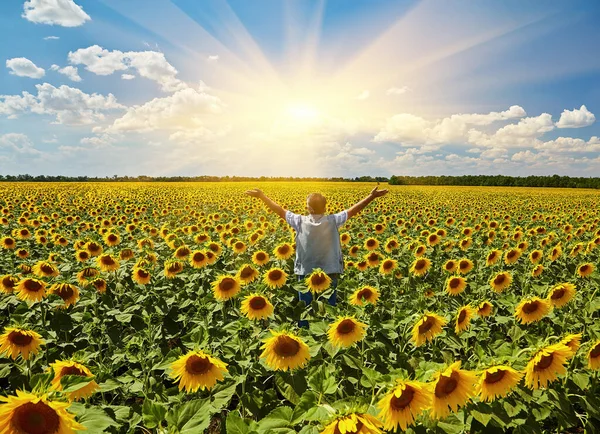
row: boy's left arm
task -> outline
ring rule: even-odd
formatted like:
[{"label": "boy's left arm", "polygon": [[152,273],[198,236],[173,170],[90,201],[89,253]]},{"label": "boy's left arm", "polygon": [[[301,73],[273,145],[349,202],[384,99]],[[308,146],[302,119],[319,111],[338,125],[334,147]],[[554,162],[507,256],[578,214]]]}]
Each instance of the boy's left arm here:
[{"label": "boy's left arm", "polygon": [[274,201],[267,196],[259,189],[247,190],[246,193],[247,195],[261,199],[267,206],[271,211],[278,215],[284,220],[286,216],[286,210]]},{"label": "boy's left arm", "polygon": [[382,190],[378,190],[376,186],[370,193],[369,195],[357,203],[347,210],[349,219],[357,214],[375,199],[379,197],[383,196],[388,193],[388,189]]}]

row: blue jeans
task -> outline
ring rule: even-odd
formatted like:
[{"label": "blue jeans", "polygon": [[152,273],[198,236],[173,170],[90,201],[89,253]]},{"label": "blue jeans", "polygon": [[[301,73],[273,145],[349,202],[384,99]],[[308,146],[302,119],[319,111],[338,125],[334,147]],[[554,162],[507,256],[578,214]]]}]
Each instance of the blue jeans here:
[{"label": "blue jeans", "polygon": [[[337,292],[336,290],[338,282],[338,275],[328,275],[331,279],[331,285],[330,287],[334,289],[332,295],[328,299],[328,304],[332,306],[336,306],[337,302]],[[308,308],[313,300],[313,295],[311,291],[305,292],[298,292],[299,297],[299,301],[304,301]],[[308,328],[308,320],[298,320],[298,327]],[[297,275],[297,280],[300,281],[304,280],[308,276]]]}]

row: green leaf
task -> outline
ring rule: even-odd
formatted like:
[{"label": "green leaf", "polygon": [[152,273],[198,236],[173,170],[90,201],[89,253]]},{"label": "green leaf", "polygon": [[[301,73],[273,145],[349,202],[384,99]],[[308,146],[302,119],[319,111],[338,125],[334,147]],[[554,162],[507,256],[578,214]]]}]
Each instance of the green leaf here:
[{"label": "green leaf", "polygon": [[228,414],[226,421],[226,432],[229,434],[247,434],[250,430],[244,421],[240,416],[237,411],[233,411]]},{"label": "green leaf", "polygon": [[127,324],[131,322],[131,319],[133,315],[131,314],[120,313],[120,314],[115,315],[115,319],[120,322],[122,323],[126,323]]},{"label": "green leaf", "polygon": [[77,375],[67,375],[62,377],[61,378],[61,385],[63,388],[62,392],[67,393],[74,392],[81,389],[89,384],[95,377],[88,377]]},{"label": "green leaf", "polygon": [[258,426],[259,428],[259,432],[271,432],[271,430],[278,428],[292,428],[292,420],[293,412],[292,408],[286,406],[282,406],[275,409],[259,422]]},{"label": "green leaf", "polygon": [[481,413],[481,412],[475,410],[471,410],[470,413],[473,417],[476,420],[484,426],[488,426],[487,425],[493,416],[490,414]]},{"label": "green leaf", "polygon": [[170,426],[173,425],[180,434],[194,434],[203,432],[210,424],[211,417],[215,412],[215,411],[210,402],[210,398],[190,401],[182,405],[177,407],[167,415],[166,419]]},{"label": "green leaf", "polygon": [[74,403],[70,406],[69,410],[75,413],[78,417],[78,422],[85,426],[87,430],[81,432],[92,433],[101,433],[110,427],[117,427],[121,426],[105,413],[102,409],[95,407],[85,408],[84,404]]},{"label": "green leaf", "polygon": [[586,390],[588,388],[589,384],[589,375],[582,373],[576,373],[572,375],[572,379],[575,384],[582,390]]},{"label": "green leaf", "polygon": [[120,388],[123,385],[118,381],[113,379],[109,379],[104,382],[100,384],[99,383],[100,391],[102,392],[106,392],[115,390]]},{"label": "green leaf", "polygon": [[167,412],[166,408],[162,405],[154,402],[150,399],[146,398],[144,401],[142,408],[142,412],[144,424],[148,428],[154,428],[160,426],[165,417]]},{"label": "green leaf", "polygon": [[216,411],[220,411],[224,407],[228,405],[232,397],[236,391],[236,387],[240,383],[236,382],[228,387],[225,387],[220,390],[213,392],[213,397],[212,406]]},{"label": "green leaf", "polygon": [[332,394],[336,392],[337,388],[337,384],[335,379],[328,371],[326,365],[322,365],[321,367],[317,368],[315,372],[309,377],[308,383],[311,389],[318,393],[323,394]]}]

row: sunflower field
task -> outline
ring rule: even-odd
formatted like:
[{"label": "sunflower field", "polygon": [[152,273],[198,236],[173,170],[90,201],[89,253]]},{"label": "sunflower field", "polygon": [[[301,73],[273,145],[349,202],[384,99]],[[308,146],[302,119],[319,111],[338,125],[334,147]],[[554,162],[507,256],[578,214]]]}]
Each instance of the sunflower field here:
[{"label": "sunflower field", "polygon": [[[600,432],[600,192],[589,190],[453,187],[390,187],[390,193],[376,200],[339,229],[346,270],[337,283],[337,306],[327,303],[334,290],[330,277],[318,270],[300,281],[294,274],[294,234],[286,222],[243,192],[258,185],[223,183],[130,183],[0,184],[0,434],[137,433],[326,434],[406,432],[417,433],[487,433]],[[267,195],[292,212],[305,213],[306,195],[317,190],[327,196],[329,213],[345,210],[367,195],[373,186],[359,183],[259,183]],[[315,295],[309,306],[298,300],[298,291]]]}]

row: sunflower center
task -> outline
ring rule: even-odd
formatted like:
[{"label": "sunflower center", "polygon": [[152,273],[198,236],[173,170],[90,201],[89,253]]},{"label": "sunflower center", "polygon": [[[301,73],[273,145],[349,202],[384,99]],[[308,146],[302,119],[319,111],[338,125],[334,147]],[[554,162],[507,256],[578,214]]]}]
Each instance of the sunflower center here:
[{"label": "sunflower center", "polygon": [[446,270],[452,270],[455,266],[454,262],[450,262],[446,263],[446,267],[445,265]]},{"label": "sunflower center", "polygon": [[551,296],[551,297],[552,300],[556,300],[560,299],[564,296],[565,292],[565,289],[563,288],[557,288],[559,289],[554,290]]},{"label": "sunflower center", "polygon": [[415,392],[411,387],[406,387],[403,391],[400,397],[393,395],[389,405],[395,410],[402,410],[408,406],[412,402]]},{"label": "sunflower center", "polygon": [[[269,279],[272,281],[278,281],[282,276],[282,272],[279,270],[271,270],[273,271],[269,272]],[[311,277],[311,281],[312,283],[312,279]]]},{"label": "sunflower center", "polygon": [[460,279],[456,278],[452,278],[450,282],[450,287],[454,289],[459,287],[460,283]]},{"label": "sunflower center", "polygon": [[340,334],[348,334],[353,332],[355,328],[355,322],[350,319],[345,319],[337,326],[336,331]]},{"label": "sunflower center", "polygon": [[488,261],[491,261],[495,259],[496,257],[496,253],[491,253],[488,257]]},{"label": "sunflower center", "polygon": [[378,260],[379,258],[377,253],[371,253],[368,258],[368,259],[370,262],[374,262]]},{"label": "sunflower center", "polygon": [[241,270],[240,275],[240,277],[244,279],[252,277],[254,270],[250,267],[245,267]]},{"label": "sunflower center", "polygon": [[13,425],[21,432],[27,434],[49,434],[56,433],[60,427],[60,419],[56,411],[46,404],[41,401],[35,404],[30,402],[24,404],[15,409],[12,421]]},{"label": "sunflower center", "polygon": [[14,288],[15,284],[15,283],[11,277],[12,276],[6,276],[2,281],[2,285],[7,288]]},{"label": "sunflower center", "polygon": [[27,346],[33,341],[33,337],[30,336],[26,334],[16,331],[12,331],[8,336],[8,340],[14,345],[21,347],[23,347]]},{"label": "sunflower center", "polygon": [[267,304],[266,300],[262,297],[253,297],[250,301],[249,303],[250,307],[254,310],[260,310],[264,308]]},{"label": "sunflower center", "polygon": [[462,260],[459,264],[459,268],[462,269],[460,270],[468,268],[469,265],[468,262],[462,262]]},{"label": "sunflower center", "polygon": [[282,255],[284,255],[288,253],[290,248],[288,245],[283,245],[285,246],[280,246],[278,249],[278,253]]},{"label": "sunflower center", "polygon": [[503,274],[501,274],[495,277],[494,282],[496,285],[500,285],[503,284],[506,279],[506,276]]},{"label": "sunflower center", "polygon": [[372,247],[375,246],[376,242],[374,239],[371,239],[367,240],[367,245],[368,247]]},{"label": "sunflower center", "polygon": [[506,374],[506,370],[497,370],[497,371],[493,373],[489,372],[486,372],[485,382],[488,384],[493,384],[498,382],[502,380]]},{"label": "sunflower center", "polygon": [[509,251],[509,254],[508,252],[507,256],[509,259],[513,258],[516,254],[516,252],[514,251]]},{"label": "sunflower center", "polygon": [[534,369],[537,371],[545,370],[546,369],[552,364],[553,360],[553,354],[548,354],[550,355],[545,355],[541,357],[539,362],[535,365]]},{"label": "sunflower center", "polygon": [[457,388],[458,384],[458,379],[459,375],[457,372],[453,372],[450,377],[441,376],[437,382],[435,389],[435,397],[442,398],[450,394]]},{"label": "sunflower center", "polygon": [[466,309],[462,309],[458,317],[458,322],[459,324],[464,322],[466,318],[467,314],[467,313]]},{"label": "sunflower center", "polygon": [[600,356],[600,345],[596,345],[591,351],[590,353],[590,357],[592,358],[596,358]]},{"label": "sunflower center", "polygon": [[191,374],[196,375],[201,375],[206,373],[212,368],[212,364],[208,358],[202,357],[196,355],[192,355],[187,359],[186,364],[186,371]]},{"label": "sunflower center", "polygon": [[201,262],[205,259],[205,255],[203,253],[199,252],[198,252],[193,255],[193,261],[196,262]]},{"label": "sunflower center", "polygon": [[53,267],[48,264],[43,264],[40,268],[43,273],[48,274],[52,274],[54,271]]},{"label": "sunflower center", "polygon": [[146,271],[142,269],[138,269],[137,273],[140,278],[147,278],[149,275],[150,274]]},{"label": "sunflower center", "polygon": [[114,261],[110,256],[105,256],[101,258],[102,265],[103,264],[109,266],[114,265],[115,262]]},{"label": "sunflower center", "polygon": [[533,259],[537,259],[539,257],[539,253],[537,251],[532,253],[532,257]]},{"label": "sunflower center", "polygon": [[392,261],[385,261],[383,265],[383,268],[387,270],[391,269],[393,266],[394,265]]},{"label": "sunflower center", "polygon": [[416,270],[420,270],[424,268],[426,265],[426,261],[422,260],[418,260],[416,264],[415,263],[415,268]]},{"label": "sunflower center", "polygon": [[67,285],[63,285],[57,293],[63,300],[67,300],[73,297],[74,293],[73,289],[69,286]]},{"label": "sunflower center", "polygon": [[277,355],[281,357],[292,357],[296,355],[300,350],[300,344],[295,340],[290,337],[286,336],[280,336],[275,346],[274,350]]},{"label": "sunflower center", "polygon": [[372,295],[372,291],[368,288],[363,288],[358,292],[357,297],[359,300],[362,299],[369,299]]},{"label": "sunflower center", "polygon": [[96,251],[100,250],[100,246],[94,243],[89,245],[88,246],[88,250],[92,252],[96,252]]},{"label": "sunflower center", "polygon": [[419,334],[423,334],[428,332],[434,325],[435,321],[433,317],[426,317],[426,320],[419,326],[418,331],[419,329]]},{"label": "sunflower center", "polygon": [[262,261],[265,260],[265,254],[261,252],[260,252],[256,254],[256,258],[258,261]]},{"label": "sunflower center", "polygon": [[24,285],[26,290],[31,292],[35,292],[39,291],[43,288],[41,284],[41,283],[38,282],[34,280],[30,279],[26,280]]},{"label": "sunflower center", "polygon": [[539,303],[536,301],[532,301],[534,302],[529,302],[525,303],[522,309],[524,313],[529,314],[533,313],[537,311],[539,307]]},{"label": "sunflower center", "polygon": [[235,286],[235,280],[231,278],[226,278],[219,284],[219,289],[225,292],[232,290]]},{"label": "sunflower center", "polygon": [[108,236],[108,240],[111,242],[115,242],[117,241],[117,237],[113,234],[112,234]]},{"label": "sunflower center", "polygon": [[580,267],[580,271],[584,273],[588,271],[589,267],[589,265],[585,264],[587,265],[583,265]]},{"label": "sunflower center", "polygon": [[71,375],[82,376],[86,376],[86,374],[80,369],[74,366],[70,366],[62,368],[61,373],[60,371],[61,376]]}]

